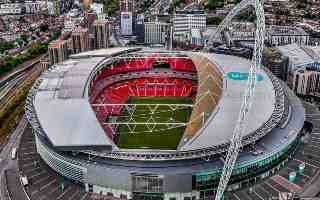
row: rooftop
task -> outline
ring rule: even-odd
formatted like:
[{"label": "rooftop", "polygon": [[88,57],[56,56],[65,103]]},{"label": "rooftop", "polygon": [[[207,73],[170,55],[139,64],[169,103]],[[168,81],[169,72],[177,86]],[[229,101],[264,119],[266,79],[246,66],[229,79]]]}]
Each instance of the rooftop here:
[{"label": "rooftop", "polygon": [[58,39],[53,41],[49,44],[49,48],[60,48],[62,44],[63,45],[66,44],[67,41],[65,40]]}]

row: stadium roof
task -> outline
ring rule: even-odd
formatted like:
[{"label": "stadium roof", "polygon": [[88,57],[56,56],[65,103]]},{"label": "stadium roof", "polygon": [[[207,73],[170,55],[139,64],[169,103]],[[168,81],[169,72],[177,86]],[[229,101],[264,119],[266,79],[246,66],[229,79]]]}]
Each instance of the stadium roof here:
[{"label": "stadium roof", "polygon": [[[42,82],[35,97],[34,105],[37,116],[42,128],[47,135],[52,144],[57,147],[64,148],[77,147],[78,149],[97,146],[101,146],[112,147],[114,151],[119,149],[106,134],[96,117],[94,112],[91,107],[87,96],[83,95],[87,86],[87,81],[91,72],[98,64],[112,55],[116,55],[122,52],[138,50],[129,48],[114,48],[95,51],[73,55],[70,60],[57,65],[48,72],[41,76]],[[223,86],[223,92],[220,100],[206,124],[197,135],[181,146],[180,150],[191,150],[209,147],[229,142],[239,112],[242,99],[246,84],[246,80],[233,80],[225,76]],[[275,92],[271,81],[263,70],[259,70],[259,74],[264,78],[260,81],[258,81],[255,96],[255,100],[250,111],[248,127],[244,136],[253,132],[259,128],[270,118],[274,108],[275,100]],[[211,54],[201,54],[209,57],[211,61],[217,65],[224,73],[233,72],[239,72],[243,73],[248,72],[250,61],[245,59],[232,56]],[[185,52],[185,54],[193,54],[191,53]]]},{"label": "stadium roof", "polygon": [[[234,127],[236,123],[240,109],[241,104],[246,85],[246,80],[233,80],[225,76],[224,81],[224,86],[222,96],[218,104],[215,108],[212,115],[210,117],[197,135],[181,147],[181,150],[193,150],[201,148],[206,148],[212,146],[216,146],[221,144],[228,143],[232,136]],[[272,82],[263,70],[258,70],[258,74],[262,75],[263,79],[257,82],[253,105],[248,115],[248,125],[246,131],[243,136],[245,136],[259,129],[271,116],[274,110],[275,98],[275,94]],[[249,71],[250,61],[243,58],[233,56],[218,54],[207,55],[211,60],[211,61],[217,64],[226,75],[229,72],[238,72],[245,73]]]}]

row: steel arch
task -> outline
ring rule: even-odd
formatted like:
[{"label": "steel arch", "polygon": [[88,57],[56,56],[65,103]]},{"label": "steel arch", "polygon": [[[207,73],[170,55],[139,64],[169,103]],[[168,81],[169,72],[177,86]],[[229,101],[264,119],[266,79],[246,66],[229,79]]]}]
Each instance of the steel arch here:
[{"label": "steel arch", "polygon": [[264,47],[265,27],[265,19],[263,7],[259,0],[243,0],[235,7],[231,11],[219,26],[215,34],[211,35],[209,39],[209,44],[210,46],[215,38],[220,37],[222,31],[230,24],[232,19],[242,10],[246,8],[251,6],[255,8],[256,16],[257,16],[255,38],[255,42],[253,56],[250,68],[248,81],[247,82],[247,86],[243,98],[241,108],[239,112],[238,119],[235,127],[233,131],[233,135],[231,139],[229,148],[220,179],[215,198],[215,200],[221,200],[230,178],[238,156],[239,150],[241,146],[241,142],[243,133],[247,125],[248,116],[248,112],[250,111],[253,100],[256,83],[256,75],[257,69],[261,67],[261,63],[262,53]]}]

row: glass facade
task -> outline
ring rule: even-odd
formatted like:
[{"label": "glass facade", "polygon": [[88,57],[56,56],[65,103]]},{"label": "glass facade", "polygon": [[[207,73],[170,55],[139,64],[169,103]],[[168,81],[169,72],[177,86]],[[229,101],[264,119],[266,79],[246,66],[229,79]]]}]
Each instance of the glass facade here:
[{"label": "glass facade", "polygon": [[163,178],[165,178],[161,175],[145,174],[132,174],[132,190],[133,192],[142,193],[163,193]]},{"label": "glass facade", "polygon": [[[287,162],[290,155],[294,153],[299,143],[299,136],[292,144],[285,147],[280,151],[270,156],[266,156],[259,160],[255,160],[236,167],[233,172],[230,180],[230,184],[235,184],[234,190],[235,189],[239,188],[242,182],[247,182],[248,185],[251,182],[256,182],[271,175],[275,171],[274,168],[278,169]],[[202,191],[207,191],[214,190],[218,185],[221,173],[221,168],[220,170],[208,171],[207,172],[195,173],[193,176],[193,181],[192,186],[193,190]],[[236,185],[236,183],[240,183],[240,185]]]}]

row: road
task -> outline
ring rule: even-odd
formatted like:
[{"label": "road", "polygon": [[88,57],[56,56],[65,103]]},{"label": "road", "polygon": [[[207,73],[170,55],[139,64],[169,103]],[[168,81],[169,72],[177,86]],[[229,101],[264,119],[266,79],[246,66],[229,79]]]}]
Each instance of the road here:
[{"label": "road", "polygon": [[[6,145],[2,150],[0,154],[0,183],[4,182],[3,177],[4,179],[4,171],[7,169],[18,169],[18,164],[16,159],[14,160],[11,159],[11,152],[12,148],[18,148],[20,141],[21,136],[25,129],[27,125],[27,121],[25,117],[23,117],[19,123],[13,134],[11,134],[10,138]],[[2,184],[0,184],[0,198],[4,198],[6,195],[6,186]]]}]

